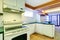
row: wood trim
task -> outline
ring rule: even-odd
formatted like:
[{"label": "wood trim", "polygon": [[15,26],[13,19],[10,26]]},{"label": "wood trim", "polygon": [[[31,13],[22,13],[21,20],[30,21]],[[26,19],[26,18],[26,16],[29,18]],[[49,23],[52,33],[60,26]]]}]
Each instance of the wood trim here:
[{"label": "wood trim", "polygon": [[35,9],[42,8],[49,6],[56,5],[54,4],[59,2],[57,1],[53,1],[42,5],[36,6]]},{"label": "wood trim", "polygon": [[26,3],[25,2],[25,7],[26,7],[30,8],[34,10],[35,8],[32,6]]},{"label": "wood trim", "polygon": [[55,5],[48,6],[44,8],[41,9],[43,10],[52,9],[53,8],[60,7],[60,3],[56,3]]},{"label": "wood trim", "polygon": [[25,6],[34,10],[37,9],[44,8],[45,7],[54,5],[56,3],[60,2],[59,0],[54,0],[54,1],[41,5],[34,7],[26,3],[25,2]]}]

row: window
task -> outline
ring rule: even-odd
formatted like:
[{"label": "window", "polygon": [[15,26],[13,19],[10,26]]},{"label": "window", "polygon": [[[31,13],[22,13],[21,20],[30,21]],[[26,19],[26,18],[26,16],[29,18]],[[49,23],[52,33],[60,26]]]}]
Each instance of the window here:
[{"label": "window", "polygon": [[49,16],[46,16],[46,21],[49,21]]},{"label": "window", "polygon": [[25,13],[23,15],[27,17],[33,17],[33,12],[31,11],[25,11]]}]

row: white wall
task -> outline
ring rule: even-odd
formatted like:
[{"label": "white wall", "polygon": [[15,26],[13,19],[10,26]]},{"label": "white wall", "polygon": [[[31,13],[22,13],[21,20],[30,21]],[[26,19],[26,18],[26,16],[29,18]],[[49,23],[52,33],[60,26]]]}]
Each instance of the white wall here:
[{"label": "white wall", "polygon": [[35,22],[40,22],[40,16],[37,11],[27,8],[25,10],[30,12],[25,15],[28,15],[31,11],[33,14],[33,16],[32,17],[24,16],[23,14],[22,18],[23,16],[23,21],[24,23]]},{"label": "white wall", "polygon": [[0,0],[0,13],[2,13],[2,0]]},{"label": "white wall", "polygon": [[26,23],[35,22],[34,18],[32,17],[28,17],[24,16],[22,21],[24,22],[22,23]]},{"label": "white wall", "polygon": [[40,17],[39,13],[35,10],[33,11],[34,15],[35,22],[40,22]]},{"label": "white wall", "polygon": [[[23,21],[23,23],[35,22],[34,14],[32,9],[27,8],[25,10],[28,11],[34,15],[32,17],[29,15],[29,16],[24,16],[24,15],[22,15],[22,21]],[[28,15],[29,13],[25,14]],[[29,16],[30,16],[30,17]]]},{"label": "white wall", "polygon": [[[4,13],[3,18],[4,16],[4,23],[7,23],[5,22],[9,23],[10,22],[11,23],[12,22],[16,23],[14,22],[18,23],[22,22],[21,21],[21,15],[16,13]],[[15,20],[16,21],[14,21],[14,20]]]},{"label": "white wall", "polygon": [[3,15],[0,15],[0,27],[4,26],[3,25]]}]

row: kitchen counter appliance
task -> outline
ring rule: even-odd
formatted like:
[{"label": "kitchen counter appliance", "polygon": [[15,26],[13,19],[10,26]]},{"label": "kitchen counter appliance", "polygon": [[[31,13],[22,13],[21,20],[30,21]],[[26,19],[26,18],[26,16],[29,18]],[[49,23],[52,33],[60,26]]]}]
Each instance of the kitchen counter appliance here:
[{"label": "kitchen counter appliance", "polygon": [[[30,38],[28,31],[28,27],[24,26],[22,26],[19,24],[16,24],[12,25],[4,25],[4,40],[30,40],[30,39],[29,36]],[[11,27],[10,28],[10,26],[11,26]]]}]

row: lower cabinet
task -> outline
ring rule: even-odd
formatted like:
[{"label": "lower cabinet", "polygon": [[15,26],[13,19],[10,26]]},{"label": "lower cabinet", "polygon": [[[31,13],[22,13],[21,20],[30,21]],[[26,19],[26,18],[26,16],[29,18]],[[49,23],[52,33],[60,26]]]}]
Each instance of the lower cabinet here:
[{"label": "lower cabinet", "polygon": [[54,37],[54,32],[55,34],[54,30],[55,32],[55,26],[54,25],[50,25],[40,24],[36,24],[36,32],[40,34],[45,35],[50,37]]},{"label": "lower cabinet", "polygon": [[36,30],[35,31],[40,34],[44,34],[44,27],[41,26],[44,24],[36,24]]},{"label": "lower cabinet", "polygon": [[50,25],[42,24],[29,24],[25,26],[29,27],[29,33],[30,35],[34,33],[35,32],[39,34],[45,35],[50,37],[54,37],[55,30],[55,26],[54,25]]},{"label": "lower cabinet", "polygon": [[51,25],[45,25],[44,30],[44,34],[50,37],[54,37],[55,29],[54,30],[55,26]]},{"label": "lower cabinet", "polygon": [[30,35],[34,33],[35,31],[35,24],[29,24],[25,26],[29,27],[29,33]]},{"label": "lower cabinet", "polygon": [[1,32],[0,36],[0,40],[3,40],[3,34]]}]

